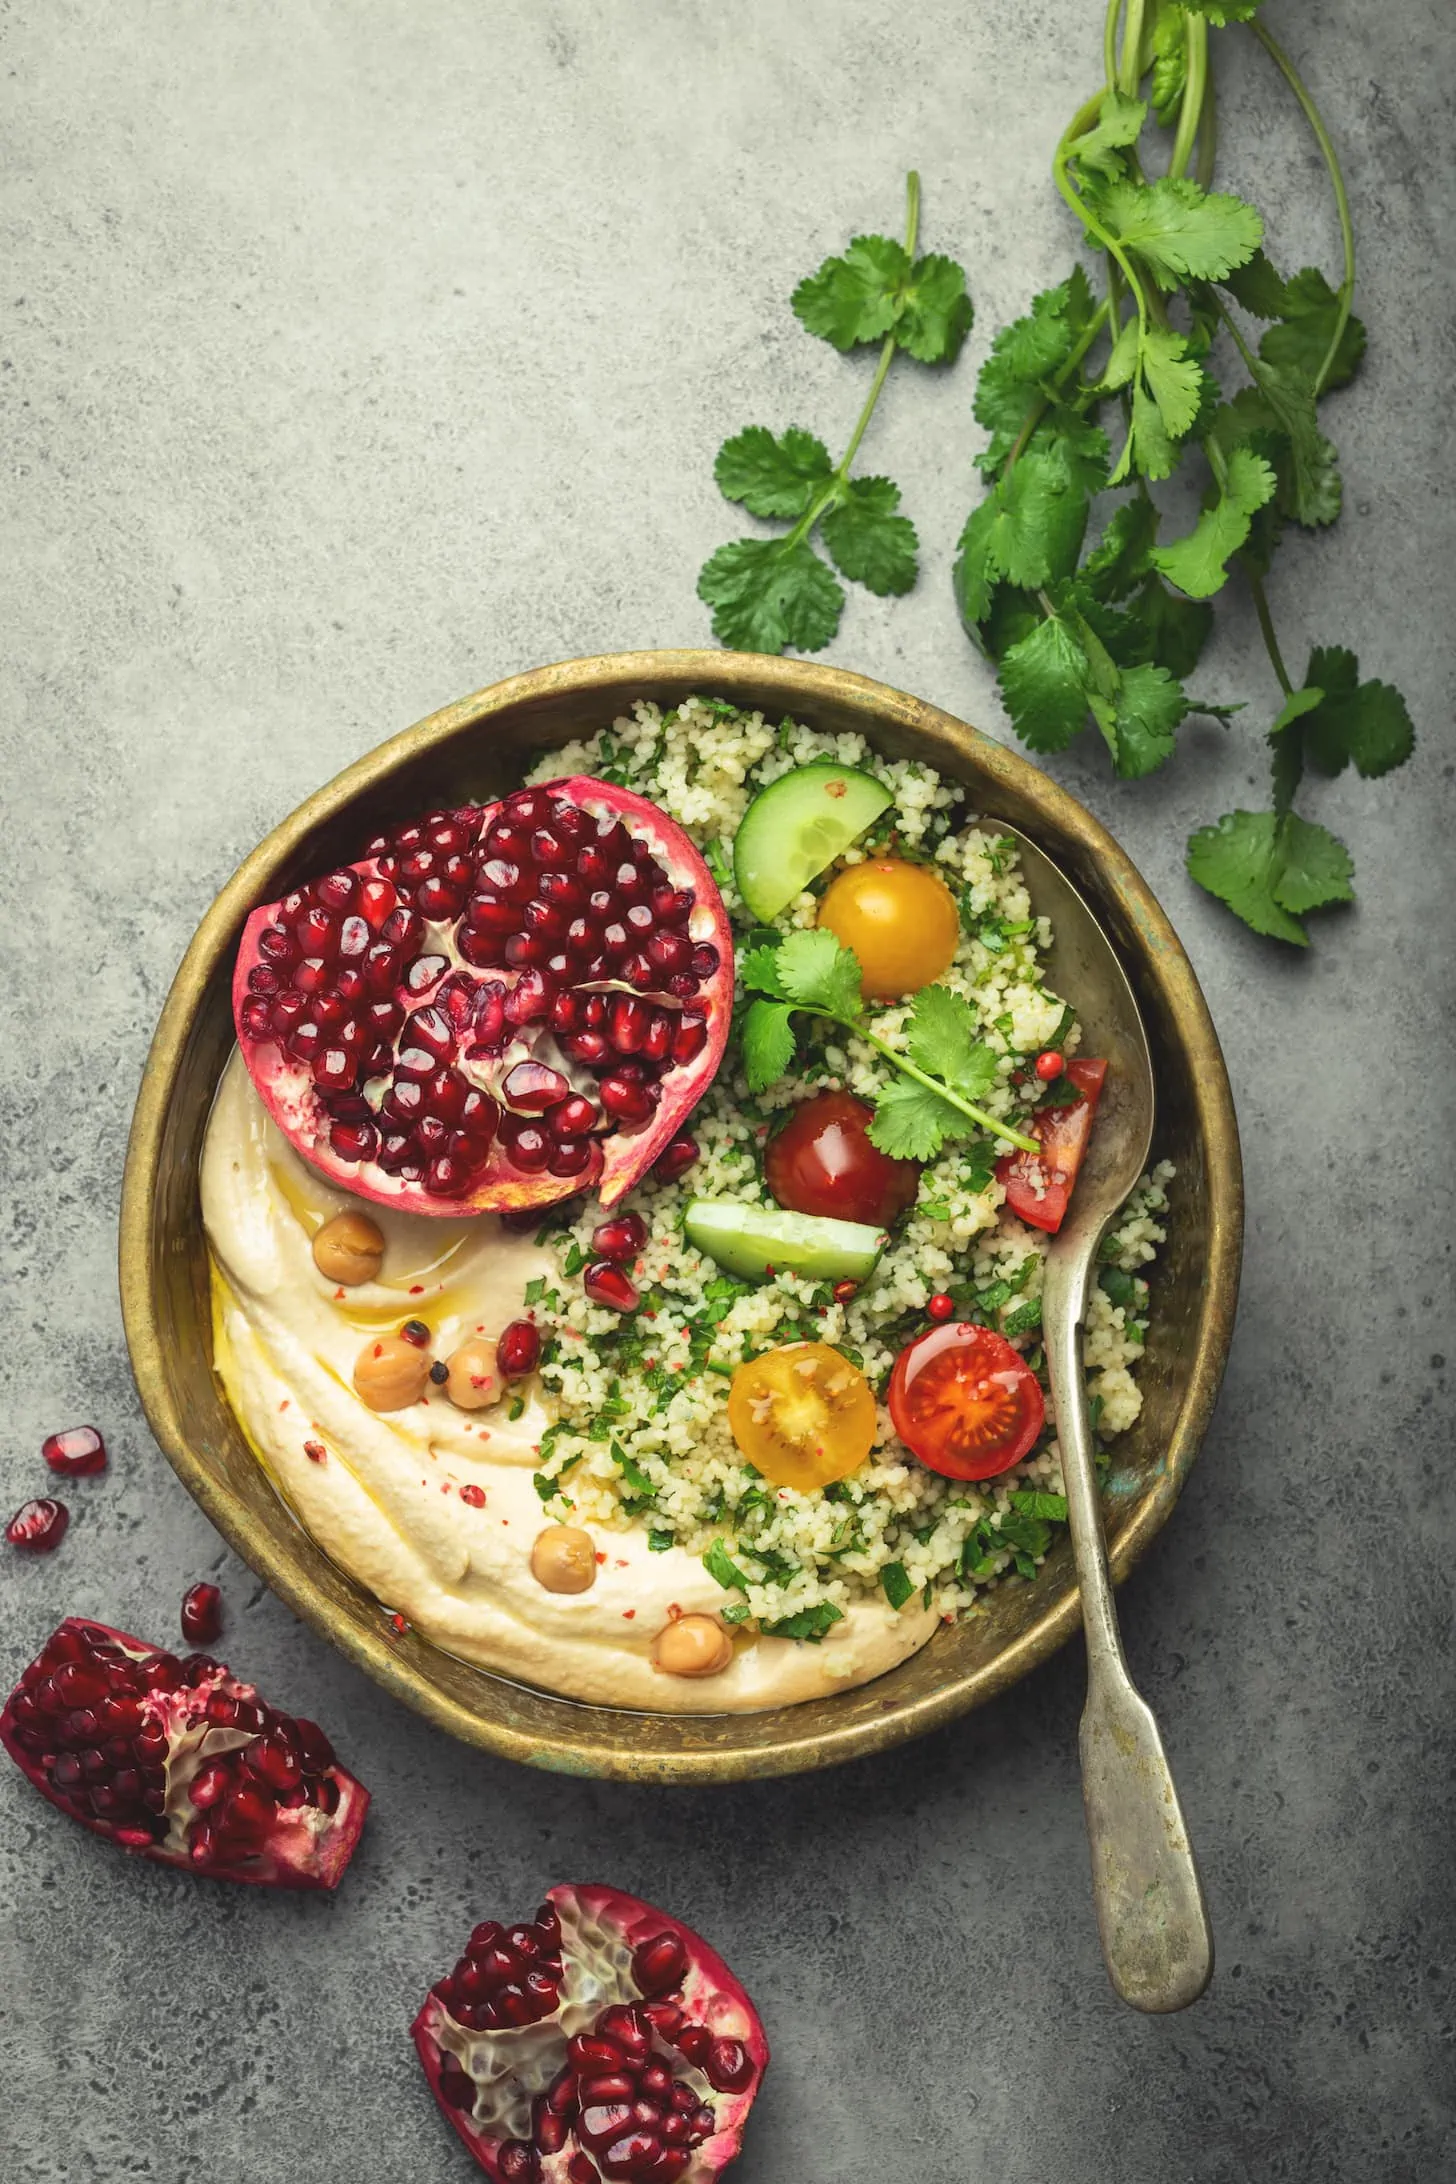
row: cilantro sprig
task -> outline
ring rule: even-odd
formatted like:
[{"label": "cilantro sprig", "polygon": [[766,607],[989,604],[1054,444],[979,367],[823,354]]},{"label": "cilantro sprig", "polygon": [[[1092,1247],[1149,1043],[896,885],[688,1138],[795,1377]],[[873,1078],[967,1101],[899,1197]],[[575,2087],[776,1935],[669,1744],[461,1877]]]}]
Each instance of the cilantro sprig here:
[{"label": "cilantro sprig", "polygon": [[[881,355],[842,460],[835,464],[822,440],[795,424],[777,434],[753,424],[722,444],[714,466],[719,491],[760,519],[790,524],[785,533],[736,540],[717,549],[700,571],[697,594],[712,610],[713,634],[728,647],[768,653],[821,650],[837,632],[846,597],[840,575],[883,597],[907,592],[918,579],[918,541],[913,523],[900,512],[900,490],[887,476],[853,476],[851,470],[898,351],[931,366],[955,361],[974,315],[961,267],[940,254],[917,255],[920,183],[914,172],[907,177],[907,224],[904,244],[882,236],[859,237],[839,256],[829,258],[795,290],[791,305],[803,326],[842,352],[879,342]],[[834,567],[810,543],[816,534]]]},{"label": "cilantro sprig", "polygon": [[[1409,756],[1414,734],[1403,699],[1387,683],[1362,679],[1353,653],[1317,647],[1300,684],[1286,670],[1265,583],[1286,527],[1327,527],[1341,510],[1337,454],[1323,432],[1319,404],[1356,373],[1366,340],[1352,309],[1356,256],[1347,190],[1324,122],[1287,55],[1256,15],[1260,0],[1112,0],[1105,20],[1106,84],[1076,113],[1055,150],[1054,183],[1107,270],[1100,302],[1080,266],[996,336],[976,383],[975,416],[991,437],[977,463],[988,484],[959,538],[955,593],[969,635],[997,666],[1003,700],[1017,735],[1037,753],[1062,751],[1091,721],[1103,735],[1117,775],[1136,779],[1168,762],[1189,713],[1227,719],[1234,708],[1200,702],[1187,688],[1214,623],[1212,602],[1236,575],[1247,585],[1282,703],[1267,733],[1272,775],[1270,809],[1232,812],[1189,839],[1189,873],[1257,931],[1304,946],[1306,914],[1353,898],[1353,864],[1343,842],[1294,807],[1306,773],[1382,775]],[[1315,267],[1283,279],[1264,252],[1264,222],[1252,203],[1212,188],[1215,143],[1210,29],[1246,23],[1298,101],[1327,167],[1342,233],[1343,270],[1337,288]],[[1191,528],[1167,537],[1155,487],[1195,466],[1202,474],[1202,508]],[[1159,128],[1173,133],[1162,173],[1149,180],[1143,149]],[[1126,493],[1087,547],[1100,496]],[[1245,383],[1226,388],[1225,353]]]},{"label": "cilantro sprig", "polygon": [[761,1092],[788,1072],[797,1052],[796,1014],[835,1023],[868,1043],[900,1073],[877,1097],[869,1137],[889,1157],[926,1161],[934,1157],[944,1144],[982,1130],[1035,1155],[1039,1141],[987,1112],[980,1104],[998,1080],[998,1056],[978,1038],[975,1014],[962,996],[931,984],[912,997],[903,1051],[884,1040],[866,1020],[858,958],[826,928],[790,932],[781,941],[753,946],[738,960],[743,987],[754,995],[740,1027],[744,1066],[751,1091]]}]

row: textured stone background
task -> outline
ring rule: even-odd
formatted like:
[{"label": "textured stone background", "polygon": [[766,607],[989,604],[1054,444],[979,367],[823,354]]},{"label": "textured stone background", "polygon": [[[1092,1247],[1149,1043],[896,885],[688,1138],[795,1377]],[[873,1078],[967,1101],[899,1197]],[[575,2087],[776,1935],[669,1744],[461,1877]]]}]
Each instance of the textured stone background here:
[{"label": "textured stone background", "polygon": [[[1175,2021],[1137,2021],[1105,1986],[1089,1907],[1074,1754],[1082,1671],[1076,1650],[957,1730],[831,1781],[664,1794],[546,1779],[468,1753],[385,1701],[233,1563],[147,1438],[130,1386],[113,1286],[114,1224],[128,1114],[153,1019],[193,924],[237,859],[308,790],[393,730],[475,686],[557,656],[706,639],[695,568],[736,525],[710,478],[718,439],[752,418],[845,435],[869,370],[803,335],[786,308],[795,279],[857,229],[898,224],[904,167],[924,172],[927,240],[967,262],[980,322],[957,372],[893,380],[865,455],[900,480],[926,545],[922,585],[900,604],[854,597],[832,656],[1005,733],[991,682],[950,611],[948,563],[970,495],[972,372],[997,323],[1067,264],[1070,238],[1045,172],[1054,137],[1096,76],[1100,11],[1091,2],[731,0],[228,0],[12,0],[4,12],[5,781],[1,1480],[9,1507],[42,1486],[37,1443],[56,1424],[95,1417],[115,1452],[109,1478],[79,1487],[63,1552],[0,1573],[6,1679],[66,1608],[165,1637],[184,1583],[211,1571],[226,1587],[229,1652],[273,1694],[325,1719],[377,1791],[368,1839],[336,1903],[207,1888],[129,1861],[54,1820],[8,1767],[0,1775],[0,2153],[11,2184],[465,2178],[404,2038],[417,1996],[486,1909],[527,1909],[550,1877],[608,1876],[696,1917],[760,1997],[778,2055],[740,2172],[745,2184],[1187,2184],[1250,2178],[1416,2180],[1452,2173],[1451,1604],[1451,1074],[1450,711],[1451,57],[1439,0],[1277,0],[1271,9],[1344,147],[1363,243],[1369,366],[1329,411],[1346,463],[1348,518],[1333,536],[1288,545],[1273,590],[1288,653],[1343,640],[1406,691],[1424,737],[1416,763],[1385,786],[1335,783],[1317,808],[1357,849],[1361,903],[1304,958],[1255,941],[1190,886],[1179,858],[1188,827],[1264,792],[1257,733],[1275,698],[1248,616],[1235,607],[1198,687],[1252,705],[1232,730],[1190,728],[1177,766],[1139,787],[1112,784],[1089,744],[1058,767],[1150,874],[1194,955],[1228,1051],[1243,1123],[1251,1212],[1242,1320],[1219,1417],[1176,1521],[1122,1603],[1132,1661],[1161,1713],[1206,1867],[1221,1961],[1210,1997]],[[1312,144],[1256,51],[1225,37],[1225,174],[1265,205],[1278,262],[1335,261],[1335,227]]]}]

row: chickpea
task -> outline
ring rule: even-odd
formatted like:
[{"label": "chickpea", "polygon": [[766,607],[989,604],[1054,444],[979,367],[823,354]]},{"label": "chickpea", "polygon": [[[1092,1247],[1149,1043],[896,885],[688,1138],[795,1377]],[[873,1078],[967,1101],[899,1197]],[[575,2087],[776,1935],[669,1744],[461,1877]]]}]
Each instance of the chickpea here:
[{"label": "chickpea", "polygon": [[546,1591],[564,1594],[577,1594],[590,1589],[595,1580],[597,1565],[593,1539],[587,1531],[576,1526],[552,1525],[542,1530],[535,1539],[530,1557],[532,1573]]},{"label": "chickpea", "polygon": [[457,1347],[448,1360],[447,1396],[455,1404],[466,1411],[481,1409],[497,1403],[504,1392],[505,1382],[498,1368],[496,1343],[492,1338],[474,1334]]},{"label": "chickpea", "polygon": [[659,1669],[674,1676],[705,1677],[721,1673],[732,1661],[734,1648],[731,1634],[714,1615],[691,1612],[674,1618],[659,1632],[654,1645],[654,1660]]},{"label": "chickpea", "polygon": [[396,1334],[381,1336],[367,1343],[356,1360],[353,1374],[354,1388],[368,1408],[377,1412],[399,1411],[421,1400],[430,1376],[431,1361],[428,1350]]},{"label": "chickpea", "polygon": [[380,1270],[385,1248],[383,1233],[372,1220],[357,1212],[340,1213],[324,1224],[312,1239],[312,1254],[319,1272],[331,1283],[352,1287],[375,1280]]}]

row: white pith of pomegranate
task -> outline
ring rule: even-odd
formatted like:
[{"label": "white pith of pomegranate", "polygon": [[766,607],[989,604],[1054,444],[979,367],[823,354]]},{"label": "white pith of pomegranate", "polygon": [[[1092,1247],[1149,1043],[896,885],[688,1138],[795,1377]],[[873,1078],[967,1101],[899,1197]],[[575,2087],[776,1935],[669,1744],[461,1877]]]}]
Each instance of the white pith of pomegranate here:
[{"label": "white pith of pomegranate", "polygon": [[763,2027],[747,1995],[720,1958],[690,1928],[634,1897],[603,1886],[552,1887],[533,1922],[504,1928],[493,1920],[477,1927],[456,1969],[433,1988],[411,2030],[432,2090],[462,2140],[496,2184],[702,2184],[720,2174],[739,2152],[745,2122],[770,2057]]},{"label": "white pith of pomegranate", "polygon": [[243,931],[233,986],[234,1016],[246,1066],[271,1115],[301,1154],[348,1191],[413,1212],[445,1215],[546,1205],[588,1188],[611,1205],[642,1177],[714,1078],[728,1035],[733,985],[732,941],[725,909],[708,869],[687,836],[651,802],[606,782],[578,776],[515,793],[497,804],[436,812],[370,842],[363,857],[254,912]]},{"label": "white pith of pomegranate", "polygon": [[337,1762],[328,1739],[315,1723],[284,1715],[208,1655],[177,1656],[98,1623],[68,1617],[25,1671],[0,1714],[0,1742],[40,1792],[67,1815],[132,1852],[215,1878],[286,1888],[334,1888],[350,1860],[370,1801],[369,1792]]}]

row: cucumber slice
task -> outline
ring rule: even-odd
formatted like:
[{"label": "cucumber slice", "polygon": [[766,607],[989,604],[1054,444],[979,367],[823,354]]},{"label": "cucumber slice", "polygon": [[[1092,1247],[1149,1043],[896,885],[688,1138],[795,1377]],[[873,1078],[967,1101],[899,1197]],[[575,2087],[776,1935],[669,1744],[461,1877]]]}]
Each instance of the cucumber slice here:
[{"label": "cucumber slice", "polygon": [[736,885],[750,913],[763,922],[773,919],[822,871],[847,849],[893,802],[892,791],[865,772],[827,762],[816,762],[781,777],[759,793],[747,809],[734,843],[734,870]]},{"label": "cucumber slice", "polygon": [[873,1270],[887,1239],[885,1232],[868,1225],[726,1201],[695,1199],[688,1204],[683,1222],[687,1239],[728,1273],[741,1280],[759,1279],[771,1269],[792,1272],[814,1279],[864,1281]]}]

